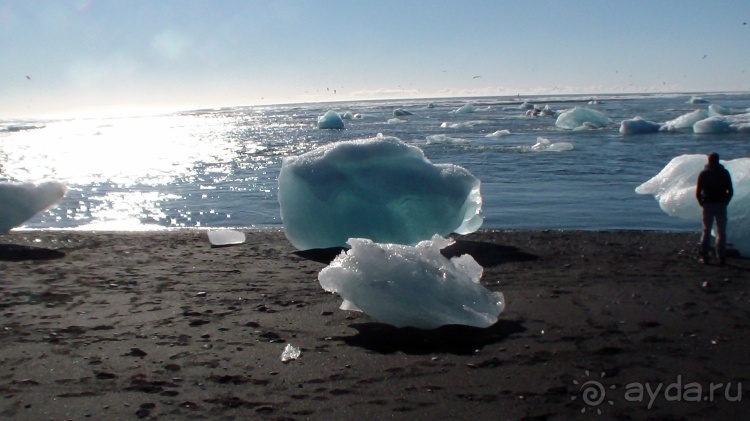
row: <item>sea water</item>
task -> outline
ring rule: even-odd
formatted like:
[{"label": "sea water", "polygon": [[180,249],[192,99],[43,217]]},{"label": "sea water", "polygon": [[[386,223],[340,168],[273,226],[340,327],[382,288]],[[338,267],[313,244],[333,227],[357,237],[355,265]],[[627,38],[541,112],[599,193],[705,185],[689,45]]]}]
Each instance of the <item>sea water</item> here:
[{"label": "sea water", "polygon": [[[133,230],[195,227],[208,228],[281,228],[277,180],[283,157],[303,153],[330,142],[373,137],[380,133],[420,147],[431,162],[456,164],[468,170],[480,180],[486,229],[577,229],[590,230],[635,229],[683,231],[699,229],[694,223],[667,216],[652,197],[637,194],[633,189],[659,172],[672,158],[681,154],[719,152],[723,160],[750,156],[749,134],[704,134],[664,132],[626,136],[619,133],[619,122],[638,116],[661,123],[709,105],[689,103],[692,96],[699,96],[716,105],[744,109],[750,108],[750,94],[691,94],[501,97],[366,101],[190,110],[161,115],[136,117],[0,120],[0,181],[62,181],[69,189],[60,204],[28,221],[22,229]],[[602,129],[571,131],[557,127],[553,116],[527,116],[524,101],[559,112],[581,105],[603,112],[614,123]],[[333,110],[346,117],[344,130],[318,129],[318,118]],[[574,148],[557,152],[533,150],[539,138],[572,144]],[[394,116],[394,110],[407,110],[411,115]],[[510,134],[487,136],[506,129]]]}]

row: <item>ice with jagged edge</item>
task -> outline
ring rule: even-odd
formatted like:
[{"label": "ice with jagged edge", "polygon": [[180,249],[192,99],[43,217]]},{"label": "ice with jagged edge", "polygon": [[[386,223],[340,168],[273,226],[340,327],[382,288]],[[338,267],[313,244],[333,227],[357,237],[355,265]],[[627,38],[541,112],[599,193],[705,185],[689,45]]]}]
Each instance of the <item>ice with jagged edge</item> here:
[{"label": "ice with jagged edge", "polygon": [[602,112],[586,107],[577,106],[572,109],[567,110],[559,114],[555,123],[557,127],[570,130],[596,129],[606,127],[611,123],[611,120]]},{"label": "ice with jagged edge", "polygon": [[338,294],[343,298],[342,309],[362,311],[377,321],[399,327],[413,327],[425,329],[432,329],[445,325],[465,325],[483,328],[493,325],[504,308],[505,301],[502,293],[490,291],[479,283],[484,269],[468,254],[448,259],[439,252],[454,241],[436,235],[429,240],[422,241],[414,246],[376,243],[368,239],[354,238],[347,240],[352,249],[342,253],[318,274],[318,280],[324,290]]},{"label": "ice with jagged edge", "polygon": [[[636,193],[652,195],[658,200],[661,208],[669,215],[692,221],[700,224],[702,217],[701,209],[696,199],[696,184],[699,173],[707,163],[707,155],[699,154],[686,154],[674,158],[655,176],[636,188]],[[750,158],[740,158],[732,160],[720,161],[730,173],[733,181],[734,195],[728,207],[728,216],[727,241],[745,257],[750,257],[750,199]]]},{"label": "ice with jagged edge", "polygon": [[284,231],[290,242],[299,250],[345,246],[348,238],[368,238],[380,243],[415,244],[436,234],[447,235],[451,233],[466,234],[477,230],[483,222],[480,181],[467,170],[452,164],[432,164],[418,147],[406,144],[397,138],[380,135],[373,138],[331,143],[301,155],[284,158],[278,180],[279,186],[278,197]]},{"label": "ice with jagged edge", "polygon": [[536,151],[559,152],[574,150],[574,144],[568,142],[552,142],[548,139],[543,137],[537,137],[537,143],[531,146],[529,150]]},{"label": "ice with jagged edge", "polygon": [[319,129],[344,129],[345,127],[344,122],[340,114],[334,111],[328,110],[324,115],[319,117],[317,124]]},{"label": "ice with jagged edge", "polygon": [[48,182],[43,182],[37,185],[32,183],[0,183],[0,233],[7,232],[12,229],[19,226],[39,213],[57,204],[64,196],[67,189],[65,185],[59,182],[50,181]]}]

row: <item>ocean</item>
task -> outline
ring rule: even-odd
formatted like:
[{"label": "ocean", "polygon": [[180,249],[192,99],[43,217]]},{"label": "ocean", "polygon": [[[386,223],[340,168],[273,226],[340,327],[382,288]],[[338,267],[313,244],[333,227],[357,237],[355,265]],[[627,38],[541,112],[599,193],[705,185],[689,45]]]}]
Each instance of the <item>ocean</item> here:
[{"label": "ocean", "polygon": [[[386,100],[263,106],[228,107],[133,117],[0,120],[0,181],[62,181],[70,190],[57,206],[30,219],[21,229],[134,230],[177,228],[281,228],[277,180],[283,157],[301,154],[330,142],[374,137],[380,132],[421,148],[433,163],[451,163],[464,167],[481,180],[485,229],[620,230],[698,231],[698,224],[666,216],[652,196],[637,195],[633,189],[659,172],[673,158],[681,154],[718,152],[724,160],[750,156],[748,133],[698,134],[691,132],[663,132],[623,136],[619,132],[619,122],[638,116],[661,123],[709,105],[690,103],[696,95],[715,105],[744,109],[750,109],[750,94],[695,94],[597,95]],[[559,112],[580,105],[601,111],[613,121],[603,129],[573,131],[557,128],[554,116],[527,116],[524,101]],[[348,114],[343,131],[317,129],[317,118],[330,110]],[[531,150],[539,137],[573,144],[573,149],[556,152]],[[465,104],[471,104],[475,112],[455,113]],[[394,118],[395,109],[409,110],[411,115]],[[488,136],[506,129],[510,134]]]}]

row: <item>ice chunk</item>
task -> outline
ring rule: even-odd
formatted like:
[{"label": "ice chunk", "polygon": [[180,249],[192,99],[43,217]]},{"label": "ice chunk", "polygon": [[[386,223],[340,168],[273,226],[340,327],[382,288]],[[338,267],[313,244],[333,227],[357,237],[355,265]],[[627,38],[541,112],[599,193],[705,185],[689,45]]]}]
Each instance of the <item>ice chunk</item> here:
[{"label": "ice chunk", "polygon": [[399,108],[393,110],[393,116],[398,117],[409,116],[413,115],[413,113],[409,111],[404,109]]},{"label": "ice chunk", "polygon": [[461,114],[472,113],[476,112],[476,108],[474,105],[470,104],[466,104],[455,110],[455,113]]},{"label": "ice chunk", "polygon": [[337,293],[344,299],[347,307],[353,306],[378,321],[398,327],[410,326],[425,329],[431,329],[450,324],[486,327],[493,325],[504,308],[503,293],[490,291],[479,283],[483,269],[469,254],[448,259],[439,252],[454,241],[436,235],[432,239],[423,241],[415,246],[375,243],[367,239],[353,238],[348,241],[351,249],[337,257],[319,273],[318,279],[324,290]]},{"label": "ice chunk", "polygon": [[537,143],[531,147],[531,151],[544,151],[557,152],[573,150],[575,146],[569,142],[560,142],[552,143],[549,139],[542,137],[537,137]]},{"label": "ice chunk", "polygon": [[669,131],[688,130],[692,130],[693,126],[699,121],[708,118],[708,112],[705,110],[695,110],[695,111],[682,115],[675,119],[665,122],[664,127]]},{"label": "ice chunk", "polygon": [[299,358],[301,354],[301,349],[290,344],[287,344],[284,349],[282,353],[280,358],[282,362],[287,362],[291,360],[294,360]]},{"label": "ice chunk", "polygon": [[488,137],[493,137],[498,138],[512,134],[511,133],[509,130],[505,129],[502,130],[498,130],[494,132],[487,135],[485,136]]},{"label": "ice chunk", "polygon": [[619,130],[622,135],[640,134],[657,132],[661,129],[661,124],[645,120],[639,116],[632,119],[624,120],[622,122]]},{"label": "ice chunk", "polygon": [[608,126],[612,121],[605,115],[602,112],[585,107],[579,107],[577,106],[572,109],[563,112],[557,117],[556,126],[565,129],[573,130],[584,127],[589,128],[602,128]]},{"label": "ice chunk", "polygon": [[[695,222],[699,228],[701,219],[701,210],[695,196],[697,177],[707,162],[706,155],[698,154],[689,154],[675,157],[655,176],[636,188],[636,193],[653,195],[659,202],[660,208],[670,215]],[[727,241],[735,247],[743,256],[750,257],[750,236],[746,234],[750,231],[750,158],[740,158],[721,162],[732,175],[734,191],[734,196],[728,207],[728,221]]]},{"label": "ice chunk", "polygon": [[318,118],[318,129],[344,129],[345,127],[343,120],[337,112],[333,111],[327,111],[324,115]]},{"label": "ice chunk", "polygon": [[719,134],[732,132],[732,128],[729,121],[721,117],[709,117],[709,118],[696,122],[693,127],[693,132],[700,134]]},{"label": "ice chunk", "polygon": [[37,185],[30,183],[0,183],[0,233],[8,231],[15,227],[19,226],[39,213],[51,207],[60,201],[64,196],[67,190],[66,186],[58,182],[44,182]]},{"label": "ice chunk", "polygon": [[332,143],[302,155],[284,158],[279,178],[278,196],[285,233],[290,242],[300,250],[345,246],[348,239],[354,237],[368,238],[382,243],[415,244],[436,234],[446,235],[452,232],[463,234],[475,231],[482,223],[480,181],[464,168],[450,164],[432,164],[418,147],[408,145],[396,138],[379,135],[374,138]]},{"label": "ice chunk", "polygon": [[465,139],[453,138],[448,136],[444,134],[438,134],[436,135],[430,135],[426,137],[427,144],[462,144],[469,143],[469,141]]},{"label": "ice chunk", "polygon": [[701,97],[694,96],[689,99],[688,103],[693,104],[706,104],[710,102]]},{"label": "ice chunk", "polygon": [[209,230],[207,233],[208,238],[211,245],[217,247],[227,246],[241,244],[245,242],[246,238],[245,234],[243,232],[229,229],[223,229],[221,230]]}]

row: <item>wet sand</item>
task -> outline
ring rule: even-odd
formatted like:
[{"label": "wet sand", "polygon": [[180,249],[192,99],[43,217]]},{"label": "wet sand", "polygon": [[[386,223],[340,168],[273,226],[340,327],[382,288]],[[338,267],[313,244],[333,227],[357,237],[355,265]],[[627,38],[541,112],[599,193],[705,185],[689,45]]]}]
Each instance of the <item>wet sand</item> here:
[{"label": "wet sand", "polygon": [[[471,253],[485,268],[482,284],[504,293],[508,304],[496,325],[483,329],[450,325],[433,331],[389,327],[362,314],[338,310],[341,299],[320,289],[316,275],[335,254],[331,251],[297,252],[278,230],[249,231],[246,244],[212,249],[204,231],[117,233],[24,231],[0,235],[0,419],[28,420],[173,419],[393,419],[416,420],[463,419],[742,419],[750,410],[750,295],[750,260],[730,255],[727,266],[701,265],[697,260],[698,233],[542,231],[485,231],[457,238],[447,254]],[[301,358],[284,363],[279,358],[287,342],[302,349]]]}]

